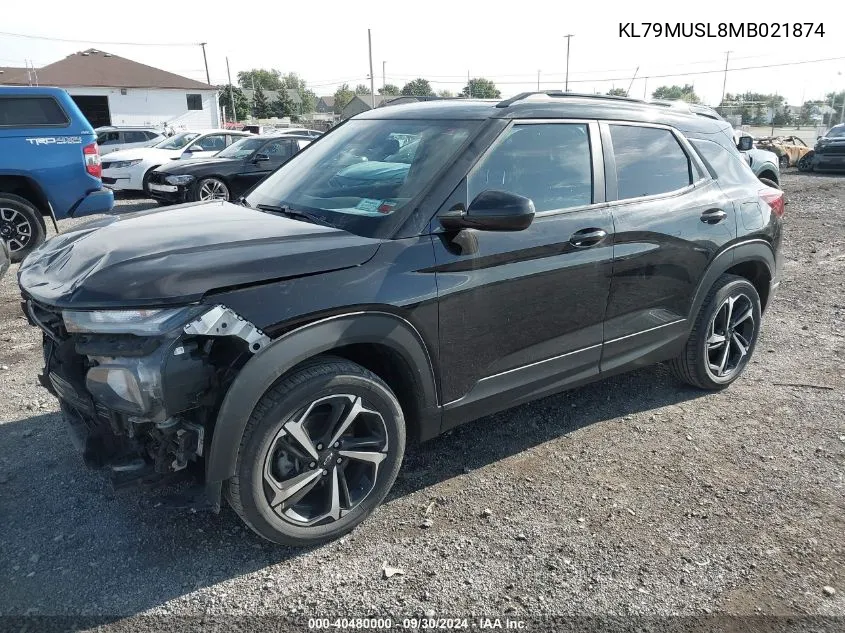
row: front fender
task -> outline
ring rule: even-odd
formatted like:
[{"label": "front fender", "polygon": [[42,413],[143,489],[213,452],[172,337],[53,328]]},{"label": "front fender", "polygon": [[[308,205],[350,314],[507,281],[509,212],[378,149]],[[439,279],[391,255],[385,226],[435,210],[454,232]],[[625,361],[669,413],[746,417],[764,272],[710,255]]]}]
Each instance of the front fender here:
[{"label": "front fender", "polygon": [[415,381],[422,398],[422,409],[430,415],[437,410],[437,396],[433,365],[422,337],[410,322],[392,313],[367,311],[328,317],[298,328],[276,339],[246,363],[228,390],[218,414],[206,462],[206,481],[213,504],[215,493],[219,504],[220,483],[235,474],[239,447],[246,425],[258,401],[276,380],[298,364],[317,355],[345,345],[367,343],[386,345],[401,355],[416,372]]}]

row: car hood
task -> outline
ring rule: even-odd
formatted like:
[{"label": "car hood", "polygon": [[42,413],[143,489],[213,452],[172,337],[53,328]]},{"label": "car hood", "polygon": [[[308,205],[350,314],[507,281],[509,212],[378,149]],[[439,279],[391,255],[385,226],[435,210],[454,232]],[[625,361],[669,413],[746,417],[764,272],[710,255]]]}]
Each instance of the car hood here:
[{"label": "car hood", "polygon": [[358,236],[336,228],[313,224],[225,202],[217,201],[201,204],[191,204],[96,220],[50,239],[32,252],[21,265],[17,276],[21,289],[35,300],[58,307],[90,308],[174,305],[198,301],[210,291],[335,270],[363,264],[375,254],[381,241]]},{"label": "car hood", "polygon": [[107,162],[153,159],[166,160],[172,158],[178,158],[181,154],[183,150],[168,150],[156,148],[135,148],[133,149],[121,150],[106,154],[108,158]]},{"label": "car hood", "polygon": [[156,171],[171,174],[189,174],[199,169],[205,170],[212,169],[216,166],[223,167],[243,163],[243,159],[217,158],[211,158],[202,159],[194,159],[174,161],[163,165],[157,168]]}]

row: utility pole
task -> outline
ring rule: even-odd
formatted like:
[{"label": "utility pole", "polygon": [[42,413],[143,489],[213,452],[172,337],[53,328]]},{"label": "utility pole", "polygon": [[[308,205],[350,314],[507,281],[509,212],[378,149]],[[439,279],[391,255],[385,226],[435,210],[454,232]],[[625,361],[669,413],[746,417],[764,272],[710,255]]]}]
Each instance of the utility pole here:
[{"label": "utility pole", "polygon": [[[839,123],[841,124],[845,118],[845,95],[843,95],[843,101],[842,106],[840,112],[840,119]],[[838,71],[837,75],[841,76],[843,72],[839,71]]]},{"label": "utility pole", "polygon": [[573,34],[568,34],[564,36],[567,40],[566,68],[565,88],[565,92],[568,92],[568,85],[569,65],[570,45],[570,41]]},{"label": "utility pole", "polygon": [[227,74],[229,86],[230,97],[232,116],[234,122],[237,123],[237,113],[235,107],[235,101],[233,92],[234,88],[232,84],[228,56],[226,58]]},{"label": "utility pole", "polygon": [[723,82],[723,87],[722,94],[719,106],[723,104],[725,96],[726,85],[729,57],[731,51],[726,51],[726,59],[724,75]]},{"label": "utility pole", "polygon": [[207,60],[206,51],[206,43],[199,43],[202,48],[204,60],[207,82],[210,86],[210,77]]},{"label": "utility pole", "polygon": [[382,90],[384,93],[384,91],[386,84],[386,61],[382,61],[383,67],[383,83]]},{"label": "utility pole", "polygon": [[648,77],[644,77],[644,90],[643,99],[646,100],[647,100],[647,83]]},{"label": "utility pole", "polygon": [[537,72],[537,90],[539,93],[540,89],[540,76],[541,72],[539,69]]},{"label": "utility pole", "polygon": [[470,72],[468,69],[467,74],[467,89],[469,94],[468,95],[469,98],[472,98],[472,86],[470,76]]},{"label": "utility pole", "polygon": [[626,91],[625,96],[628,97],[634,81],[635,80],[638,73],[639,67],[640,66],[638,66],[635,71],[627,90]]},{"label": "utility pole", "polygon": [[371,100],[372,108],[375,109],[375,97],[373,67],[372,54],[371,31],[372,30],[368,29],[369,58],[370,77],[371,91]]}]

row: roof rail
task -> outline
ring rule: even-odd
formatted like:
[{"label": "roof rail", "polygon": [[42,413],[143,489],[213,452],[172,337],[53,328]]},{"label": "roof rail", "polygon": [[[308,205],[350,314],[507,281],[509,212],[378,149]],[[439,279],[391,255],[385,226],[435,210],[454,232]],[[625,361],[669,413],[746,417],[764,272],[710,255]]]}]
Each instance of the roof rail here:
[{"label": "roof rail", "polygon": [[534,91],[521,93],[497,103],[496,107],[501,108],[505,108],[528,97],[536,95],[544,95],[557,98],[562,97],[587,98],[623,101],[641,103],[645,103],[643,100],[629,97],[606,95],[602,95],[587,93],[577,93],[556,90],[552,91]]}]

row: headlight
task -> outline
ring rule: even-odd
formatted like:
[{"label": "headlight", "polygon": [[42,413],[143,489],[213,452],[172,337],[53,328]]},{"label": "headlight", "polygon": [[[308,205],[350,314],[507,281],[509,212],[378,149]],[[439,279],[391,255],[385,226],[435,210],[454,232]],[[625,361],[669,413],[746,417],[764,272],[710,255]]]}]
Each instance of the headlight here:
[{"label": "headlight", "polygon": [[93,333],[111,333],[134,334],[140,336],[153,336],[163,334],[183,325],[189,320],[207,308],[207,306],[187,306],[178,308],[164,309],[143,309],[104,311],[63,311],[62,315],[67,332],[78,333],[84,332]]},{"label": "headlight", "polygon": [[194,180],[194,176],[190,175],[169,175],[165,177],[165,182],[172,185],[186,185],[190,183]]},{"label": "headlight", "polygon": [[131,167],[137,165],[143,161],[140,159],[134,159],[136,160],[119,161],[111,162],[108,168],[115,169],[126,168]]}]

